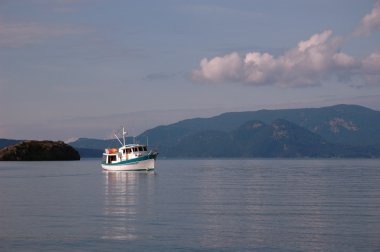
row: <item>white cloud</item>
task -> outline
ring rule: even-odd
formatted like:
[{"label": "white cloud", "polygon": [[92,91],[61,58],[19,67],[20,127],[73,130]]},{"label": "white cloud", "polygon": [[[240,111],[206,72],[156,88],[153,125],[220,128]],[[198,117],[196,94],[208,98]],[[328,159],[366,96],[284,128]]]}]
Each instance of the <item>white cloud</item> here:
[{"label": "white cloud", "polygon": [[327,30],[322,33],[313,35],[308,40],[299,42],[298,45],[298,49],[300,52],[304,52],[309,49],[323,44],[326,43],[326,42],[332,34],[332,32],[331,30]]},{"label": "white cloud", "polygon": [[334,62],[337,67],[346,68],[354,67],[357,66],[357,61],[351,56],[344,53],[339,52],[335,54],[334,53],[333,60]]},{"label": "white cloud", "polygon": [[[275,56],[268,53],[256,52],[250,52],[243,56],[236,53],[227,54],[227,55],[210,59],[203,58],[198,69],[193,71],[192,76],[195,81],[220,82],[237,82],[244,83],[255,86],[262,85],[277,85],[287,87],[313,86],[321,84],[324,81],[333,79],[350,83],[351,80],[359,81],[361,85],[380,85],[380,53],[373,53],[363,59],[357,59],[350,55],[341,51],[344,44],[348,40],[341,37],[333,35],[332,30],[328,30],[315,34],[306,40],[300,41],[295,48],[289,50],[279,56]],[[380,2],[377,2],[369,14],[364,17],[354,32],[355,35],[368,35],[380,28]],[[355,82],[353,86],[358,85]]]},{"label": "white cloud", "polygon": [[380,29],[380,2],[377,2],[372,9],[371,12],[363,17],[358,27],[354,30],[354,35],[360,36],[361,35],[369,35],[373,32]]},{"label": "white cloud", "polygon": [[210,60],[205,59],[207,58],[202,59],[200,65],[202,70],[197,70],[193,71],[192,78],[199,80],[221,81],[225,80],[232,81],[236,81],[240,79],[242,66],[242,61],[239,55],[235,52],[221,57],[216,57]]},{"label": "white cloud", "polygon": [[203,59],[200,64],[200,69],[193,71],[193,80],[204,80],[213,82],[220,81],[224,81],[241,82],[253,85],[262,85],[275,84],[283,86],[311,86],[320,84],[321,80],[332,78],[338,73],[347,72],[346,74],[351,74],[351,70],[360,65],[353,57],[347,54],[340,52],[340,47],[343,42],[341,38],[334,36],[331,30],[327,30],[321,33],[312,35],[309,39],[299,42],[296,48],[289,50],[280,56],[276,57],[268,53],[251,52],[242,57],[236,53],[229,54],[221,57],[216,57],[212,59]]}]

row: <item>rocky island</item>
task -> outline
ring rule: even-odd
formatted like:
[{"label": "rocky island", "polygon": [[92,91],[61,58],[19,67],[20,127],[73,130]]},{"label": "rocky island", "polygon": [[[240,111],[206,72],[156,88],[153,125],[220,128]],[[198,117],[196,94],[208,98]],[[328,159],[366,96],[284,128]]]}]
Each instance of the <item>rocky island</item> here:
[{"label": "rocky island", "polygon": [[23,141],[14,145],[10,145],[0,149],[0,161],[57,161],[76,160],[80,160],[80,156],[78,152],[72,147],[68,145],[61,141],[43,141],[29,140],[27,141]]}]

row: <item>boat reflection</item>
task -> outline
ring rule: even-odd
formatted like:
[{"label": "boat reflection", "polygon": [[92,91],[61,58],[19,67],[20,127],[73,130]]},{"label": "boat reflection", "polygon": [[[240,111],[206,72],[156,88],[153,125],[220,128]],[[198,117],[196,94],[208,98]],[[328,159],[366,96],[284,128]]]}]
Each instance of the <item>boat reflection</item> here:
[{"label": "boat reflection", "polygon": [[104,171],[104,200],[104,213],[105,219],[103,239],[122,240],[135,240],[139,237],[136,223],[138,220],[139,215],[145,215],[149,209],[146,209],[152,200],[154,191],[155,175],[155,171],[133,172],[120,172]]}]

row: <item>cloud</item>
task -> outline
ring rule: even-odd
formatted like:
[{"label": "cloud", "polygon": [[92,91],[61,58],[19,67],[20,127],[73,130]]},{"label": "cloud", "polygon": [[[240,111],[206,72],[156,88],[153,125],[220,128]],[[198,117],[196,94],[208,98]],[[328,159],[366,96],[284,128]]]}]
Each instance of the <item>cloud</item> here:
[{"label": "cloud", "polygon": [[380,29],[380,2],[376,2],[370,13],[364,16],[361,21],[358,27],[354,30],[354,35],[358,36],[363,35],[369,35],[375,31]]},{"label": "cloud", "polygon": [[[313,35],[307,39],[299,42],[296,47],[286,51],[278,57],[266,52],[250,52],[242,56],[235,52],[210,59],[205,58],[201,60],[199,69],[192,70],[192,80],[202,82],[234,82],[243,83],[254,86],[267,85],[276,85],[286,87],[304,87],[320,85],[323,81],[334,80],[348,82],[359,81],[361,85],[380,85],[380,53],[373,53],[363,59],[357,59],[346,53],[342,52],[342,47],[349,39],[334,35],[331,30],[327,30]],[[355,32],[359,35],[369,34],[374,31],[380,28],[380,3],[376,3],[374,7],[370,13],[364,17]]]},{"label": "cloud", "polygon": [[243,62],[238,53],[234,52],[234,53],[229,54],[222,57],[216,57],[210,60],[202,59],[200,65],[202,70],[194,70],[192,77],[196,79],[202,80],[201,79],[214,81],[227,80],[234,81],[238,81],[241,77]]},{"label": "cloud", "polygon": [[332,78],[338,74],[351,74],[352,69],[356,68],[361,64],[351,56],[339,51],[344,39],[334,36],[331,30],[326,30],[324,32],[312,35],[309,39],[299,42],[296,47],[285,52],[283,55],[276,57],[268,53],[251,52],[242,57],[235,52],[221,57],[216,57],[212,59],[202,59],[199,69],[193,71],[192,78],[197,81],[226,82],[241,82],[256,86],[261,85],[275,84],[285,86],[312,86],[319,85],[322,80]]},{"label": "cloud", "polygon": [[26,46],[32,44],[38,43],[44,40],[52,38],[59,38],[68,35],[79,34],[84,33],[89,31],[79,27],[75,27],[67,25],[43,25],[36,23],[8,23],[0,21],[0,47],[14,48],[18,48]]}]

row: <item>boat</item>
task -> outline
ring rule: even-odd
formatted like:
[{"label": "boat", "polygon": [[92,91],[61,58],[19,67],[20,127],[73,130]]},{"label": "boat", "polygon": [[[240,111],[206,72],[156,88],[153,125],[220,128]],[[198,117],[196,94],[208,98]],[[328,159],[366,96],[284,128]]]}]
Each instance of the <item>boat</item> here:
[{"label": "boat", "polygon": [[115,133],[115,136],[121,145],[121,148],[106,148],[103,154],[101,165],[104,170],[113,171],[128,171],[155,170],[155,165],[156,159],[158,155],[158,152],[152,150],[148,150],[148,145],[139,144],[135,143],[131,144],[126,144],[125,140],[126,132],[124,128],[122,130],[122,134],[123,142]]}]

